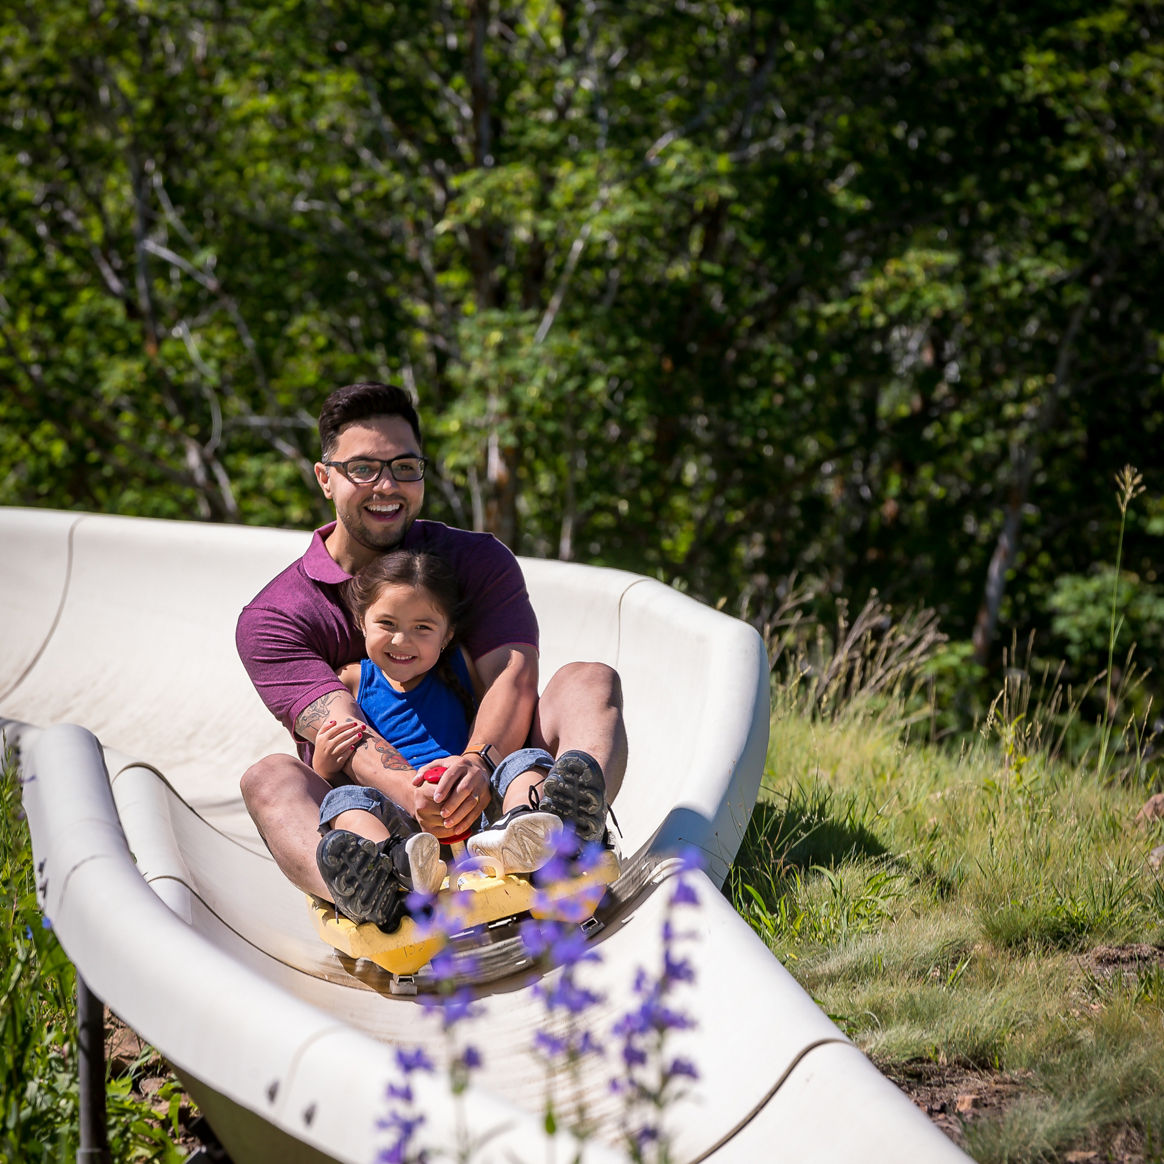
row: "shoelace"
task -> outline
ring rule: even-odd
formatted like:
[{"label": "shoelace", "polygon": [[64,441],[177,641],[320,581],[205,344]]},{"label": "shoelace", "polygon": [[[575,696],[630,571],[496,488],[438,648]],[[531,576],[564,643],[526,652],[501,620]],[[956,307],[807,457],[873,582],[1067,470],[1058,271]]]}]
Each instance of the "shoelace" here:
[{"label": "shoelace", "polygon": [[[541,798],[538,785],[530,785],[528,792],[528,802],[532,810],[538,811],[540,804]],[[620,837],[624,835],[613,809],[612,805],[606,804],[606,812],[609,816]]]}]

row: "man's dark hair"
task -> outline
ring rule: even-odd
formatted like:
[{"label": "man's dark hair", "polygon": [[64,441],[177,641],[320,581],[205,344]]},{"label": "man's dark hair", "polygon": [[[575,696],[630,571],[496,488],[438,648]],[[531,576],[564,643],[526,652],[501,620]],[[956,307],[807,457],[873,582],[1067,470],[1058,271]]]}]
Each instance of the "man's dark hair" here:
[{"label": "man's dark hair", "polygon": [[422,446],[420,424],[416,409],[408,392],[402,387],[376,382],[361,382],[338,388],[330,394],[324,403],[319,416],[319,433],[323,457],[325,461],[333,454],[341,430],[348,424],[373,417],[398,416],[410,424],[416,439],[419,452]]}]

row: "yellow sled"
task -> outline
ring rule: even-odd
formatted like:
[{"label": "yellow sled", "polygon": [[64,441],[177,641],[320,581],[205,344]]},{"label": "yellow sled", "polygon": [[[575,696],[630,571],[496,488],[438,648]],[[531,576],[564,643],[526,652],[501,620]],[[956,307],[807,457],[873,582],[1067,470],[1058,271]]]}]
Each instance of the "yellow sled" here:
[{"label": "yellow sled", "polygon": [[604,851],[593,869],[544,887],[536,887],[527,877],[512,874],[499,878],[472,869],[450,873],[436,897],[433,914],[442,921],[437,929],[427,918],[420,923],[406,916],[397,930],[389,935],[372,922],[356,923],[338,913],[334,905],[310,894],[308,900],[316,930],[323,940],[354,960],[364,957],[397,976],[417,973],[457,934],[526,912],[539,919],[556,919],[580,924],[593,915],[606,889],[619,876],[619,861],[612,850]]}]

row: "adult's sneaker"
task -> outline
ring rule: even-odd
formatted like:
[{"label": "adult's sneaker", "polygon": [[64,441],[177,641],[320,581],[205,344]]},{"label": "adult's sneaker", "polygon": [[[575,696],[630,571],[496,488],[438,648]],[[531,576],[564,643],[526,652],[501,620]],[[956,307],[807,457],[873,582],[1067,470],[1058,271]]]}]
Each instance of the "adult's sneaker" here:
[{"label": "adult's sneaker", "polygon": [[601,840],[605,837],[606,821],[605,779],[600,764],[589,754],[580,750],[570,750],[562,753],[552,765],[541,787],[538,807],[543,812],[552,813],[571,827],[579,842],[583,844]]},{"label": "adult's sneaker", "polygon": [[511,873],[531,873],[541,868],[555,855],[563,828],[563,822],[557,815],[522,805],[512,809],[490,825],[469,837],[466,842],[466,850],[482,869],[499,878]]},{"label": "adult's sneaker", "polygon": [[393,837],[379,843],[343,829],[331,829],[320,841],[316,852],[317,867],[333,901],[340,911],[357,923],[372,922],[388,934],[396,931],[407,912],[405,897],[411,889],[430,896],[439,889],[445,875],[445,863],[439,858],[439,842],[430,834],[418,832],[404,839]]}]

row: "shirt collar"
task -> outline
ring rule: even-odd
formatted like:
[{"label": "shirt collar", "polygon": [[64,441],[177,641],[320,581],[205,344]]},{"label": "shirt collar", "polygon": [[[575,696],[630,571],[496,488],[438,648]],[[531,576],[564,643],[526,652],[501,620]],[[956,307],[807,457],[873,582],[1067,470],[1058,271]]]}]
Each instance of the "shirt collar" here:
[{"label": "shirt collar", "polygon": [[[325,544],[326,539],[336,527],[337,521],[332,521],[314,531],[309,547],[302,560],[305,571],[308,577],[317,582],[337,585],[353,577],[337,564],[328,551]],[[413,546],[422,540],[422,530],[427,526],[438,524],[418,520],[413,522],[401,544],[405,546]]]},{"label": "shirt collar", "polygon": [[333,521],[315,531],[307,551],[303,558],[304,569],[308,577],[317,582],[337,585],[352,577],[338,565],[326,549],[325,540],[334,529],[337,523]]}]

